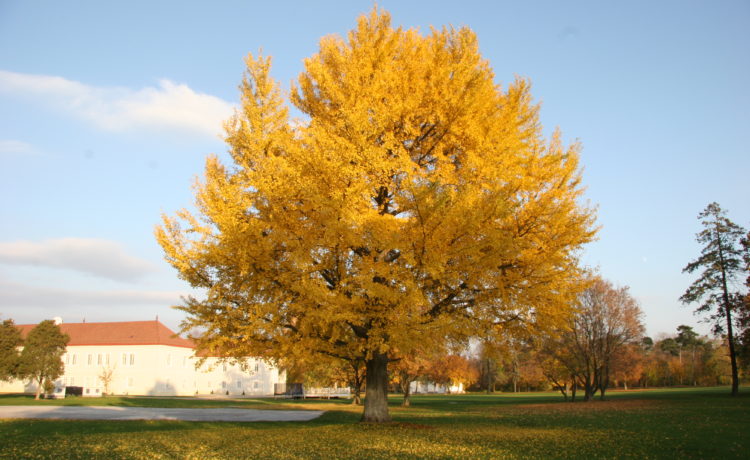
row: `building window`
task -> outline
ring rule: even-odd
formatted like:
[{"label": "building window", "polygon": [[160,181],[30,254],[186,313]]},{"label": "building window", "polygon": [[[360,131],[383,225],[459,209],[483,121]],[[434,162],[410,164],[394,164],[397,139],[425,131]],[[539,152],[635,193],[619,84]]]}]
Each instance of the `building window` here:
[{"label": "building window", "polygon": [[74,365],[76,364],[76,354],[73,354],[72,357],[71,364]]},{"label": "building window", "polygon": [[222,389],[226,389],[226,382],[224,381],[222,381]]},{"label": "building window", "polygon": [[225,364],[223,364],[223,371],[226,372],[227,370],[227,365]]},{"label": "building window", "polygon": [[93,361],[92,356],[93,355],[89,354],[87,356],[87,363],[90,367],[91,366]]},{"label": "building window", "polygon": [[259,370],[259,363],[257,361],[255,362],[254,371],[257,373]]},{"label": "building window", "polygon": [[102,356],[103,355],[99,354],[97,356],[97,365],[102,365]]},{"label": "building window", "polygon": [[127,365],[127,355],[128,354],[124,353],[122,355],[122,365]]},{"label": "building window", "polygon": [[135,357],[134,353],[131,353],[129,363],[131,366],[134,365],[135,361]]},{"label": "building window", "polygon": [[110,355],[108,352],[105,357],[106,357],[106,365],[109,365],[110,363]]},{"label": "building window", "polygon": [[259,388],[259,384],[258,381],[254,381],[253,383],[253,387],[254,389],[258,389]]},{"label": "building window", "polygon": [[236,383],[238,389],[241,389],[242,387],[241,381],[239,379]]}]

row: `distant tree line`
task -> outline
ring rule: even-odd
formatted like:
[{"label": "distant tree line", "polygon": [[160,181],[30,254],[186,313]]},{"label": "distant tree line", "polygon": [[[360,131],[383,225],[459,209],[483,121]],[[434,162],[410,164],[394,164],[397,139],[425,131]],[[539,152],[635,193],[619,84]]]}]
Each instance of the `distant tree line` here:
[{"label": "distant tree line", "polygon": [[[655,340],[644,335],[641,309],[626,287],[618,287],[598,276],[593,276],[561,326],[533,334],[519,335],[508,334],[506,339],[459,344],[451,348],[426,350],[406,354],[390,367],[391,391],[404,394],[403,405],[410,405],[412,382],[431,382],[449,387],[461,385],[470,391],[559,391],[566,400],[591,400],[596,395],[604,399],[609,388],[624,389],[658,387],[727,385],[733,382],[728,336],[719,334],[714,337],[701,336],[689,325],[679,325],[673,335],[665,335]],[[324,386],[329,384],[348,385],[355,389],[357,404],[363,381],[364,366],[331,359],[310,363],[289,378],[298,378],[312,386]],[[747,334],[747,326],[739,328],[738,348],[740,352],[739,377],[746,378],[750,369],[745,338]],[[737,324],[748,319],[738,314]]]}]

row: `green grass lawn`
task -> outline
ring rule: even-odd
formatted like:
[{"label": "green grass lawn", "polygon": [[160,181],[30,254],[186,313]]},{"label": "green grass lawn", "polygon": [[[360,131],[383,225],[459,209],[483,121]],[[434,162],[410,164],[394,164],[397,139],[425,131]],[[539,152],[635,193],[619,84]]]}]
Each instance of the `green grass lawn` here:
[{"label": "green grass lawn", "polygon": [[234,407],[276,409],[311,409],[328,411],[312,422],[260,423],[221,423],[162,421],[72,421],[0,420],[0,457],[5,458],[317,458],[595,458],[747,458],[750,453],[750,389],[743,387],[741,397],[731,399],[728,388],[611,392],[609,400],[586,403],[563,403],[559,395],[549,393],[493,394],[415,396],[411,408],[401,408],[398,395],[391,398],[392,423],[380,425],[358,423],[362,408],[352,406],[345,401],[208,400],[111,397],[97,399],[71,398],[60,401],[35,401],[26,397],[0,396],[0,405],[19,404],[71,404],[164,407]]}]

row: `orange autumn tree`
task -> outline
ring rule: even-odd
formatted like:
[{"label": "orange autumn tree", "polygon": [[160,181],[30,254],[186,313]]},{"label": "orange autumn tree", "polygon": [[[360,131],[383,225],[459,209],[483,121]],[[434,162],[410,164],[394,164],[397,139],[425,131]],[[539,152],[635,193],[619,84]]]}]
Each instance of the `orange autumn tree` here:
[{"label": "orange autumn tree", "polygon": [[182,330],[202,329],[197,346],[220,351],[227,357],[262,356],[273,359],[310,352],[366,363],[366,395],[363,421],[389,421],[386,396],[388,363],[416,349],[442,343],[448,336],[485,335],[515,323],[535,327],[561,320],[577,289],[579,276],[576,254],[580,247],[593,238],[593,212],[577,203],[581,194],[578,145],[564,146],[558,133],[545,140],[526,80],[518,79],[505,89],[496,84],[489,64],[480,55],[475,34],[467,28],[432,29],[429,34],[392,27],[389,13],[375,9],[359,20],[346,39],[333,35],[321,39],[318,53],[304,61],[305,68],[291,92],[291,101],[307,118],[291,121],[278,85],[270,76],[270,58],[250,55],[241,89],[241,108],[226,126],[231,166],[212,156],[207,159],[204,179],[196,184],[197,215],[182,210],[175,217],[165,216],[155,233],[169,261],[192,286],[205,289],[205,298],[188,297],[180,308],[188,314]]},{"label": "orange autumn tree", "polygon": [[395,350],[394,353],[400,357],[390,364],[390,376],[393,382],[398,385],[403,395],[402,406],[406,407],[410,406],[411,388],[412,383],[427,375],[434,362],[444,358],[445,354],[435,350],[413,350],[409,353],[401,353]]},{"label": "orange autumn tree", "polygon": [[427,377],[436,383],[446,385],[448,393],[452,392],[451,387],[459,388],[461,392],[467,387],[477,381],[479,377],[479,371],[470,360],[465,357],[458,354],[450,354],[433,361],[430,367],[427,371]]}]

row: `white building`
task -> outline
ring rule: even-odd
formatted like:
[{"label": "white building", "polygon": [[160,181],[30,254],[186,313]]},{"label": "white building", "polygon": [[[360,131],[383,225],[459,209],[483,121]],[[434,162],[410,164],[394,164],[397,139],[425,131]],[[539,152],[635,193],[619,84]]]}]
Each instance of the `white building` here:
[{"label": "white building", "polygon": [[440,384],[429,381],[423,381],[417,380],[410,383],[410,393],[413,394],[460,394],[465,393],[463,383],[459,383],[458,385],[449,385]]},{"label": "white building", "polygon": [[[196,369],[197,359],[193,343],[180,337],[158,321],[134,321],[129,322],[79,323],[62,323],[59,328],[71,338],[62,359],[65,365],[65,374],[55,382],[57,387],[68,386],[83,387],[83,396],[97,396],[103,393],[118,395],[190,396],[194,395],[269,396],[274,394],[274,384],[285,382],[285,374],[269,363],[259,359],[247,358],[243,366],[227,363],[221,363],[218,357],[208,357],[200,368]],[[0,392],[29,393],[36,391],[35,383],[17,380],[10,382],[0,382]],[[19,325],[23,338],[36,325]]]}]

